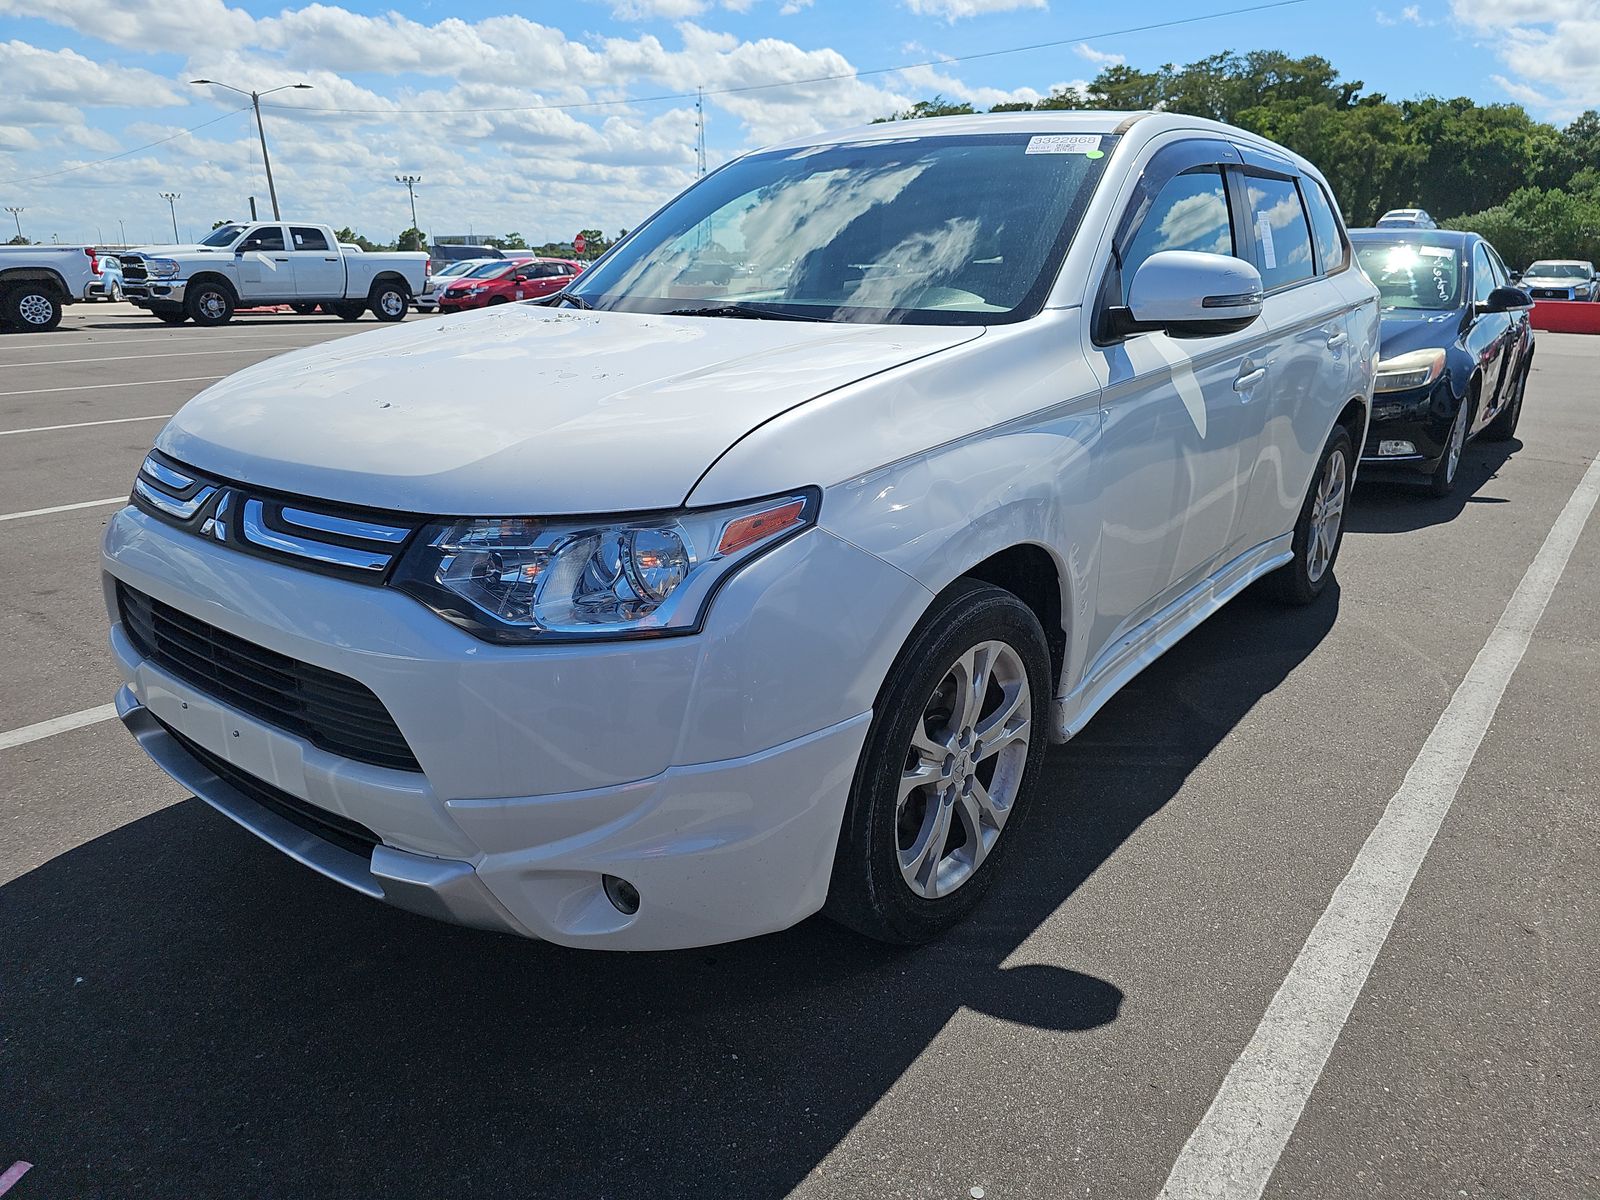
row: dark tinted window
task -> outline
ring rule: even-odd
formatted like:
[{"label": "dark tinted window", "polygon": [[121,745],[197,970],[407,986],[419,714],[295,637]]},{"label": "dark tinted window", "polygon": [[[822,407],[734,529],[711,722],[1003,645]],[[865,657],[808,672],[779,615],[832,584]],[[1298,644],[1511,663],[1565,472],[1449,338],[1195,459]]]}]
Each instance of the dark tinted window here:
[{"label": "dark tinted window", "polygon": [[1473,300],[1480,303],[1487,302],[1490,294],[1497,285],[1489,259],[1481,243],[1476,245],[1473,257]]},{"label": "dark tinted window", "polygon": [[1347,261],[1347,251],[1336,216],[1324,191],[1313,179],[1302,179],[1303,194],[1308,208],[1314,237],[1323,273],[1333,273],[1343,268]]},{"label": "dark tinted window", "polygon": [[1251,210],[1249,217],[1255,243],[1257,261],[1266,289],[1271,290],[1309,278],[1313,273],[1311,238],[1307,217],[1294,180],[1272,177],[1250,176],[1245,180]]},{"label": "dark tinted window", "polygon": [[278,226],[258,227],[247,236],[241,247],[249,251],[280,251],[285,248],[282,228]]},{"label": "dark tinted window", "polygon": [[326,250],[331,249],[326,237],[319,229],[307,227],[290,227],[295,250]]},{"label": "dark tinted window", "polygon": [[1236,251],[1227,192],[1220,170],[1214,166],[1178,175],[1168,182],[1152,202],[1148,212],[1132,238],[1124,258],[1122,273],[1124,304],[1131,280],[1141,264],[1157,252],[1179,250],[1234,255]]}]

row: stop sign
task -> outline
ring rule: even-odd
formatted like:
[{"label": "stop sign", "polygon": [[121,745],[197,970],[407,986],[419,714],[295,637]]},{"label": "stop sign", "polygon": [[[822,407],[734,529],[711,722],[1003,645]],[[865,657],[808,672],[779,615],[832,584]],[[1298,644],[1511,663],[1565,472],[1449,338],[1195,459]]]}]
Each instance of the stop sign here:
[{"label": "stop sign", "polygon": [[580,255],[584,253],[586,248],[586,240],[583,234],[579,233],[573,240],[573,244],[574,252]]}]

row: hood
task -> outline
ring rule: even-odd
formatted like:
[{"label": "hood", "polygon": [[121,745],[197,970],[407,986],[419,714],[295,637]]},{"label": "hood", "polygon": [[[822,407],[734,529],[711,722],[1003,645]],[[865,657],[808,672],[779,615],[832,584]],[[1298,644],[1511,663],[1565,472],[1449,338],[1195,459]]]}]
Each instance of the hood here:
[{"label": "hood", "polygon": [[[828,391],[979,337],[982,327],[874,325],[657,316],[504,305],[461,316],[411,323],[341,339],[256,364],[201,392],[170,421],[155,443],[163,452],[202,470],[256,486],[355,505],[434,515],[554,515],[672,508],[683,503],[698,479],[727,448],[757,426]],[[772,491],[817,482],[797,453],[790,478],[772,479]]]},{"label": "hood", "polygon": [[231,251],[227,248],[210,247],[197,244],[168,244],[166,245],[141,246],[120,252],[127,254],[137,254],[152,257],[171,257],[179,255],[206,254],[218,254],[231,255]]},{"label": "hood", "polygon": [[1590,278],[1582,276],[1537,275],[1525,274],[1516,286],[1524,288],[1535,286],[1549,288],[1565,288],[1588,287],[1592,282]]},{"label": "hood", "polygon": [[1409,352],[1425,349],[1452,347],[1458,339],[1465,310],[1461,309],[1440,311],[1395,309],[1382,312],[1380,358],[1392,359]]}]

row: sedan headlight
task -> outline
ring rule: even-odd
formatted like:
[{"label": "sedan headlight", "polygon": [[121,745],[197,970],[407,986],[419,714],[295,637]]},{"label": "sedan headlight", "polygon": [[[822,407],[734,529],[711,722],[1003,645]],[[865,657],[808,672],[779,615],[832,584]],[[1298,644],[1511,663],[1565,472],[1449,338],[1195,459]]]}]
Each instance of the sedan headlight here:
[{"label": "sedan headlight", "polygon": [[153,277],[162,278],[172,278],[179,273],[180,265],[176,260],[163,258],[148,259],[146,265],[147,273]]},{"label": "sedan headlight", "polygon": [[820,497],[813,489],[732,507],[597,521],[482,518],[439,523],[424,530],[396,574],[394,584],[475,635],[488,641],[516,643],[662,636],[697,632],[713,594],[738,568],[815,523]]},{"label": "sedan headlight", "polygon": [[1379,392],[1406,391],[1432,384],[1442,374],[1447,356],[1442,348],[1410,352],[1391,359],[1381,359],[1377,368],[1375,390]]}]

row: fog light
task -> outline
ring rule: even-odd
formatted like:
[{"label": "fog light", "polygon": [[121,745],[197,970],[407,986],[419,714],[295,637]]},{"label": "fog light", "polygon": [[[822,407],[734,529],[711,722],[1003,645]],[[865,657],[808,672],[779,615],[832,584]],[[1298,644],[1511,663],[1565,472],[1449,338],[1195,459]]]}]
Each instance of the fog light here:
[{"label": "fog light", "polygon": [[1399,440],[1385,440],[1380,442],[1379,449],[1379,456],[1402,456],[1411,455],[1416,453],[1415,445],[1409,441]]},{"label": "fog light", "polygon": [[640,906],[640,896],[636,888],[625,880],[609,875],[603,875],[603,887],[608,899],[618,911],[626,915],[631,915],[637,912]]}]

